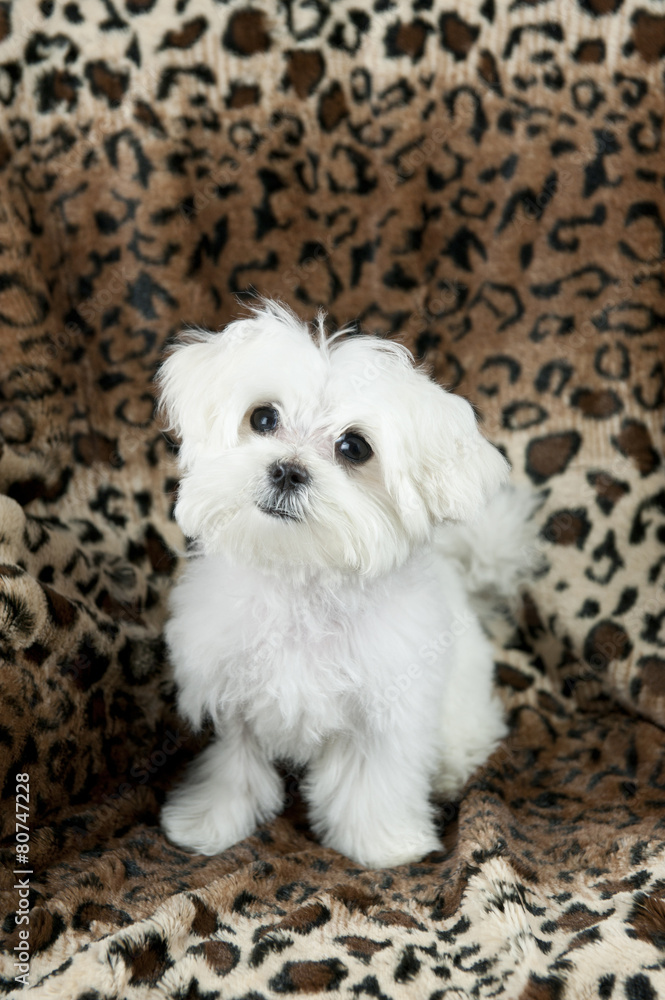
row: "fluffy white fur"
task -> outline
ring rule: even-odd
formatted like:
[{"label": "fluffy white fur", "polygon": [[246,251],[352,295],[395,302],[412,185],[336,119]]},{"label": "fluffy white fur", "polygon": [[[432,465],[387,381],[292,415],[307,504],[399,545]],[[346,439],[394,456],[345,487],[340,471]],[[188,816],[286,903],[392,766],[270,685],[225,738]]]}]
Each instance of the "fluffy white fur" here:
[{"label": "fluffy white fur", "polygon": [[[175,515],[184,532],[198,542],[198,550],[174,590],[166,634],[179,691],[179,709],[195,728],[210,716],[218,733],[162,810],[163,828],[175,843],[210,855],[226,849],[281,811],[283,793],[274,760],[287,759],[308,765],[303,787],[313,828],[323,842],[365,866],[386,867],[417,859],[439,846],[429,793],[455,794],[506,733],[502,711],[492,691],[492,651],[470,602],[470,592],[493,586],[511,592],[524,569],[525,506],[501,495],[487,507],[508,476],[507,463],[479,433],[470,404],[440,388],[415,366],[405,348],[367,335],[325,337],[320,320],[317,338],[285,307],[268,301],[221,333],[190,332],[167,359],[160,372],[161,395],[171,426],[181,438],[182,479]],[[282,518],[262,509],[274,494],[268,471],[274,462],[294,461],[309,474],[309,482],[279,500]],[[364,465],[352,465],[335,453],[335,441],[348,430],[362,434],[374,452]],[[248,419],[256,407],[269,404],[279,412],[279,425],[271,433],[256,433]]]}]

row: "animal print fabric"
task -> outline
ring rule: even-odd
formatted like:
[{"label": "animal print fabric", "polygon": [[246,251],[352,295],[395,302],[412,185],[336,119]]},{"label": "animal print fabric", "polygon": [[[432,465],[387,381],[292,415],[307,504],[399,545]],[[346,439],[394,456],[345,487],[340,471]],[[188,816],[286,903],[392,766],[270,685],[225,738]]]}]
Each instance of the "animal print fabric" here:
[{"label": "animal print fabric", "polygon": [[[368,997],[648,1000],[665,995],[665,488],[662,475],[665,300],[665,11],[660,0],[375,0],[246,0],[1,0],[0,5],[0,506],[2,942],[2,995],[95,1000],[266,1000],[286,995]],[[515,477],[541,492],[538,520],[546,565],[517,610],[496,630],[496,679],[510,715],[511,735],[455,803],[440,804],[441,852],[391,871],[366,871],[318,845],[307,827],[295,775],[285,774],[289,805],[284,815],[223,855],[209,859],[177,850],[159,833],[158,810],[166,789],[197,746],[177,716],[161,635],[168,593],[186,546],[173,521],[174,445],[160,432],[152,379],[164,348],[186,322],[222,327],[251,288],[281,298],[309,318],[323,305],[331,326],[348,321],[407,343],[441,381],[473,400],[489,437],[511,458]],[[30,774],[29,987],[20,987],[15,795],[17,774]]]}]

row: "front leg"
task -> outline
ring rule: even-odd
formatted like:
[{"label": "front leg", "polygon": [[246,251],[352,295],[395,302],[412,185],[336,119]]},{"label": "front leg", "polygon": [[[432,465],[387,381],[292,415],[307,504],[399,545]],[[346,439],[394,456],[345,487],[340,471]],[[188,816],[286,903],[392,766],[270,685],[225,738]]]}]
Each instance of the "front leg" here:
[{"label": "front leg", "polygon": [[394,732],[384,732],[363,740],[359,746],[350,738],[339,738],[328,744],[311,764],[303,788],[309,807],[310,822],[323,844],[370,868],[384,868],[418,860],[431,851],[442,849],[435,830],[432,809],[429,801],[431,766],[417,745],[399,741]]},{"label": "front leg", "polygon": [[253,735],[241,722],[234,720],[202,753],[193,764],[181,785],[170,793],[161,815],[162,826],[170,840],[183,847],[208,855],[219,853],[250,835],[259,823],[271,819],[282,810],[283,789],[281,780],[274,767],[262,752]]}]

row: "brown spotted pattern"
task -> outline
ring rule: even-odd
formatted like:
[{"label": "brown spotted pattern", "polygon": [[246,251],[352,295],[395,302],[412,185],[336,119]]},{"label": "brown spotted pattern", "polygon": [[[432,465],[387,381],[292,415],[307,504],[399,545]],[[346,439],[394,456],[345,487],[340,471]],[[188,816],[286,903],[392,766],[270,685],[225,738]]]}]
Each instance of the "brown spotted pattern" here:
[{"label": "brown spotted pattern", "polygon": [[[665,396],[665,15],[658,0],[415,0],[407,2],[216,0],[0,1],[0,850],[3,862],[0,991],[13,996],[15,773],[30,773],[30,992],[33,997],[249,999],[322,994],[369,997],[652,998],[665,995],[665,493],[662,434]],[[157,816],[165,791],[197,745],[177,716],[161,636],[168,593],[186,546],[170,514],[176,482],[170,443],[155,418],[153,377],[163,349],[184,323],[223,326],[252,289],[279,296],[309,318],[323,305],[333,325],[356,319],[364,330],[405,341],[442,382],[472,399],[489,437],[511,458],[516,478],[537,488],[544,567],[520,607],[496,627],[496,680],[512,721],[511,736],[453,804],[439,804],[442,849],[414,866],[367,872],[317,844],[306,824],[296,776],[284,769],[289,805],[284,815],[217,859],[186,855],[160,835]]]}]

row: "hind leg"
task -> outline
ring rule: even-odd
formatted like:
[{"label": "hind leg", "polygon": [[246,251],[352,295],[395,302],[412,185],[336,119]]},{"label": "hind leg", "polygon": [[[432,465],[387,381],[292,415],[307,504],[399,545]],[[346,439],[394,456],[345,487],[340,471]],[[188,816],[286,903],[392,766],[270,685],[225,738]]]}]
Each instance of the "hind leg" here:
[{"label": "hind leg", "polygon": [[456,618],[462,624],[451,651],[452,662],[443,705],[441,741],[438,766],[433,783],[433,791],[448,798],[455,798],[473,772],[484,763],[507,733],[503,707],[493,688],[494,665],[492,648],[474,614],[467,608],[465,613]]}]

